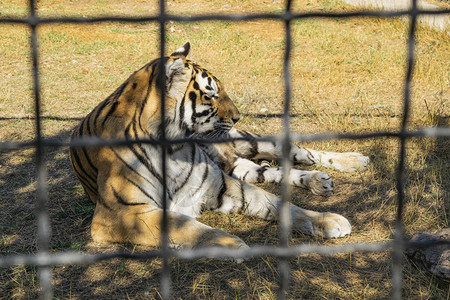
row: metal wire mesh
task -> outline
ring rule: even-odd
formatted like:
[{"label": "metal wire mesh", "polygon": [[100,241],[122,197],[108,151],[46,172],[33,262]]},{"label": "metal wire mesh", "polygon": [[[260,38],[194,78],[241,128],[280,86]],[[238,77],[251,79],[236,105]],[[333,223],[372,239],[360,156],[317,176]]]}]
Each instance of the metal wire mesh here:
[{"label": "metal wire mesh", "polygon": [[[170,299],[171,284],[168,259],[173,257],[181,259],[214,258],[239,258],[271,255],[279,258],[280,280],[278,297],[285,300],[289,282],[289,270],[288,258],[301,254],[314,253],[325,255],[347,252],[376,252],[389,250],[393,251],[393,299],[401,299],[402,271],[402,255],[405,248],[410,247],[422,248],[440,244],[449,244],[450,241],[438,241],[415,243],[404,240],[402,219],[405,185],[405,173],[406,143],[409,138],[426,137],[433,138],[450,136],[450,128],[424,128],[408,132],[407,127],[410,114],[411,81],[415,59],[415,35],[418,16],[424,14],[433,15],[450,13],[449,9],[433,10],[418,9],[417,0],[413,0],[411,9],[390,12],[382,11],[362,11],[346,13],[292,13],[291,8],[291,1],[287,1],[284,12],[278,13],[256,14],[216,14],[185,16],[167,14],[165,10],[166,0],[159,0],[160,13],[155,16],[133,17],[120,16],[81,18],[67,17],[43,18],[36,16],[36,1],[29,0],[29,16],[24,18],[10,18],[0,17],[0,23],[21,24],[29,25],[31,31],[30,36],[33,77],[33,91],[35,107],[35,140],[31,142],[18,142],[6,141],[0,142],[0,149],[10,150],[28,148],[35,148],[35,164],[37,171],[37,200],[36,210],[38,226],[37,238],[38,242],[38,252],[33,255],[12,255],[0,257],[0,267],[9,267],[17,265],[37,265],[42,299],[49,299],[53,298],[51,265],[88,264],[115,258],[141,259],[162,258],[161,294],[164,299]],[[255,138],[255,141],[278,141],[282,143],[284,173],[288,172],[290,165],[289,154],[291,142],[304,142],[337,139],[360,139],[390,137],[398,139],[400,143],[399,160],[397,170],[397,214],[394,241],[370,244],[366,243],[350,244],[338,246],[300,245],[288,247],[288,238],[290,230],[288,202],[290,191],[288,183],[284,181],[281,190],[283,204],[280,210],[280,246],[257,246],[244,250],[236,250],[212,247],[190,250],[174,250],[169,248],[168,241],[167,202],[163,201],[164,214],[162,223],[163,243],[161,250],[156,250],[143,253],[119,252],[105,254],[55,253],[50,254],[49,247],[51,230],[47,203],[48,195],[46,167],[43,162],[43,154],[46,147],[123,145],[133,143],[161,144],[163,149],[171,144],[188,142],[219,143],[246,138],[220,139],[213,141],[198,139],[189,139],[167,140],[164,132],[164,123],[161,124],[163,135],[159,140],[138,140],[134,141],[112,140],[104,140],[97,138],[87,138],[75,140],[71,142],[43,139],[41,132],[41,109],[39,71],[39,54],[37,40],[37,27],[43,24],[56,23],[74,23],[126,22],[135,23],[147,21],[159,22],[160,28],[160,56],[165,57],[166,23],[170,21],[192,22],[197,21],[246,21],[255,19],[278,20],[285,24],[285,48],[283,68],[285,93],[283,118],[284,132],[278,136],[266,136]],[[341,134],[329,133],[317,135],[303,135],[292,133],[289,126],[289,117],[291,94],[290,58],[291,46],[291,22],[300,19],[313,18],[394,17],[409,16],[410,20],[407,48],[407,70],[405,75],[403,95],[403,115],[400,129],[395,132],[379,132],[356,134]],[[162,162],[163,178],[165,183],[166,152],[162,151]],[[163,108],[165,101],[164,89],[161,89]],[[162,108],[162,120],[166,111]]]}]

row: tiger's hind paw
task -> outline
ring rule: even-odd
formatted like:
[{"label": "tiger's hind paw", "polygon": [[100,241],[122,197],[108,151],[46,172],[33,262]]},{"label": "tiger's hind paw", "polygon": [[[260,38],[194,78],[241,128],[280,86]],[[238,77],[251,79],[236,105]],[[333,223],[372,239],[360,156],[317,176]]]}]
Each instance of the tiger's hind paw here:
[{"label": "tiger's hind paw", "polygon": [[[202,235],[200,240],[194,248],[211,247],[221,247],[239,250],[245,250],[250,248],[243,240],[236,236],[227,233],[219,229],[213,229]],[[237,263],[241,263],[251,258],[224,258],[222,259],[234,261]]]},{"label": "tiger's hind paw", "polygon": [[342,172],[348,172],[363,171],[367,170],[370,161],[369,157],[363,155],[359,153],[353,152],[348,152],[344,153],[331,153],[323,156],[321,162],[324,167],[331,168],[335,169]]},{"label": "tiger's hind paw", "polygon": [[320,236],[327,239],[343,237],[351,233],[351,225],[348,220],[344,217],[338,214],[332,213],[320,213],[317,217],[313,219],[312,223],[313,229],[312,235],[316,236]]}]

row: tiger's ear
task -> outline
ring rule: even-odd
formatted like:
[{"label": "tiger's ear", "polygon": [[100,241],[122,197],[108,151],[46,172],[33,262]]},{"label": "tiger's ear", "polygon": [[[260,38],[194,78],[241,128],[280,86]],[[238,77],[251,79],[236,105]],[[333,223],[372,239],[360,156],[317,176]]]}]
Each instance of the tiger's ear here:
[{"label": "tiger's ear", "polygon": [[178,49],[170,55],[173,56],[180,56],[185,58],[188,57],[190,50],[190,44],[188,41],[184,46]]}]

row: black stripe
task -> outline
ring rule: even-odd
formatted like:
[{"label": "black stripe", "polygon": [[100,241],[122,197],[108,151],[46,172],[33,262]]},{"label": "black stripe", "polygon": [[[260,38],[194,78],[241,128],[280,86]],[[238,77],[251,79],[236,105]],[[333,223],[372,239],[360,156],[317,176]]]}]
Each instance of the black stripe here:
[{"label": "black stripe", "polygon": [[227,189],[225,180],[224,179],[223,173],[221,173],[222,179],[223,184],[222,185],[217,198],[217,205],[216,209],[217,209],[221,208],[224,202],[223,199],[225,193]]},{"label": "black stripe", "polygon": [[115,111],[119,103],[120,102],[116,101],[114,102],[113,102],[108,111],[101,124],[101,127],[105,127],[104,126],[107,120]]},{"label": "black stripe", "polygon": [[209,174],[208,164],[205,168],[202,178],[201,184],[195,189],[196,190],[192,192],[192,195],[196,194],[199,190],[200,191]]},{"label": "black stripe", "polygon": [[211,118],[215,117],[218,110],[219,109],[215,109],[211,114],[203,123],[207,123],[210,122]]},{"label": "black stripe", "polygon": [[147,191],[146,191],[139,185],[127,177],[125,177],[129,183],[130,183],[140,190],[144,195],[152,201],[158,206],[161,205],[156,202],[158,201],[156,201],[149,195]]},{"label": "black stripe", "polygon": [[247,171],[244,175],[242,179],[244,182],[246,178],[246,177],[249,173],[251,171]]},{"label": "black stripe", "polygon": [[[128,147],[135,155],[139,160],[148,170],[154,177],[156,177],[159,182],[162,183],[162,176],[156,172],[156,171],[152,163],[152,160],[149,158],[147,153],[144,148],[143,148],[141,143],[137,143],[139,144],[134,144],[128,145]],[[129,133],[130,125],[129,125],[126,130],[125,135],[126,133],[126,138],[130,140],[131,136]],[[143,156],[137,152],[136,147],[142,152],[144,156]],[[139,138],[135,134],[135,139]]]},{"label": "black stripe", "polygon": [[116,199],[117,197],[118,202],[123,205],[133,206],[140,205],[145,205],[148,203],[134,203],[126,202],[117,192],[112,185],[111,188],[115,197]]},{"label": "black stripe", "polygon": [[300,179],[300,184],[306,187],[305,183],[304,185],[304,180],[301,176]]},{"label": "black stripe", "polygon": [[196,106],[196,101],[192,101],[191,99],[191,107],[192,111],[191,120],[193,124],[197,123],[195,122]]},{"label": "black stripe", "polygon": [[[133,144],[132,145],[128,145],[128,147],[136,157],[147,169],[161,184],[162,182],[162,177],[156,172],[154,168],[151,164],[151,162],[141,145]],[[125,133],[128,140],[132,137],[129,135],[129,130],[130,126],[128,126]],[[146,157],[145,157],[138,153],[138,151],[134,148],[137,147],[143,152]]]},{"label": "black stripe", "polygon": [[312,153],[307,149],[303,149],[307,152],[307,158],[313,163],[315,163],[315,161],[314,161]]},{"label": "black stripe", "polygon": [[240,213],[245,213],[245,209],[246,205],[245,197],[244,184],[245,183],[241,182],[241,196],[242,202],[240,210]]},{"label": "black stripe", "polygon": [[88,136],[92,135],[91,128],[90,119],[91,121],[90,115],[91,114],[89,114],[86,121],[86,132]]},{"label": "black stripe", "polygon": [[110,99],[111,96],[110,96],[105,100],[104,101],[98,108],[97,106],[97,111],[93,119],[93,124],[95,125],[99,116],[108,103],[109,103]]},{"label": "black stripe", "polygon": [[137,175],[156,188],[157,188],[152,182],[143,176],[134,169],[112,148],[110,146],[110,148],[119,160],[133,172]]},{"label": "black stripe", "polygon": [[235,164],[231,169],[228,174],[229,174],[231,177],[233,173],[237,166],[237,164]]},{"label": "black stripe", "polygon": [[83,147],[81,148],[86,159],[86,160],[91,168],[94,172],[96,174],[98,174],[98,168],[95,166],[94,165],[91,160],[89,156],[88,155],[87,151],[85,147]]},{"label": "black stripe", "polygon": [[[90,158],[87,152],[86,147],[80,147],[89,165],[96,175],[98,173],[98,169],[97,168],[93,163]],[[89,119],[87,119],[85,118],[80,125],[79,131],[79,135],[80,137],[86,135],[82,133],[82,127],[84,124],[85,122],[86,126],[87,135],[90,136],[90,128]]]},{"label": "black stripe", "polygon": [[[209,164],[205,164],[205,171],[202,178],[202,186],[203,184],[206,180],[209,174],[209,167],[208,169]],[[222,178],[223,180],[223,177]]]},{"label": "black stripe", "polygon": [[[77,153],[78,149],[78,148],[71,147],[70,149],[71,161],[72,168],[80,181],[81,182],[84,189],[88,189],[92,192],[96,194],[98,193],[96,188],[89,182],[84,177],[89,176],[85,169],[81,166],[81,161]],[[87,118],[83,119],[78,128],[78,133],[75,129],[72,135],[72,139],[76,137],[81,137],[82,135],[82,127],[86,119]],[[98,169],[94,168],[93,168],[96,174]],[[82,175],[81,172],[80,173],[81,170],[86,176]],[[84,151],[84,148],[80,147],[83,151]],[[77,168],[81,168],[79,172]],[[88,159],[88,164],[90,161],[88,157]],[[92,179],[91,177],[91,181],[93,181]]]},{"label": "black stripe", "polygon": [[101,197],[98,197],[99,200],[98,201],[99,204],[103,206],[109,210],[112,210]]},{"label": "black stripe", "polygon": [[[205,169],[203,174],[201,183],[199,187],[197,187],[197,189],[192,193],[194,194],[198,192],[203,186],[203,185],[207,178],[209,174],[209,167],[208,169],[209,164],[207,162],[205,165]],[[223,181],[223,177],[222,175],[222,179]]]},{"label": "black stripe", "polygon": [[145,68],[146,71],[148,71],[151,65],[153,67],[158,60],[159,59],[154,59],[154,60],[150,62],[144,67],[142,68]]},{"label": "black stripe", "polygon": [[[85,169],[81,163],[80,157],[79,157],[77,152],[75,149],[72,151],[72,155],[75,159],[76,163],[76,167],[78,167],[79,171],[85,174],[80,177],[90,179],[96,186],[96,179],[95,179],[92,177],[90,175]],[[91,184],[91,188],[94,190],[96,190],[93,184]]]},{"label": "black stripe", "polygon": [[[181,188],[185,186],[191,175],[193,171],[195,165],[195,161],[196,147],[198,146],[194,145],[192,146],[191,159],[191,166],[188,174],[180,185],[174,189],[173,194],[176,194]],[[204,181],[202,179],[202,182],[200,186],[202,186]],[[175,179],[174,181],[176,181]]]},{"label": "black stripe", "polygon": [[[77,170],[75,165],[72,165],[73,167],[74,172],[76,173],[77,177],[80,181],[84,189],[88,189],[95,194],[98,194],[97,190],[93,187],[90,184],[90,183],[85,180],[85,179],[78,170]],[[86,192],[87,194],[87,191]]]},{"label": "black stripe", "polygon": [[[88,116],[85,117],[80,123],[78,128],[77,137],[81,137],[83,134],[84,136],[83,132],[83,128],[90,115],[89,113]],[[75,130],[74,133],[75,135]],[[88,133],[89,135],[89,130]],[[90,130],[90,127],[89,128]],[[87,132],[87,129],[86,130]]]},{"label": "black stripe", "polygon": [[[158,127],[157,131],[156,136],[152,136],[152,137],[157,138],[161,138],[163,134],[163,128],[166,129],[166,133],[167,132],[167,128],[172,124],[172,120],[168,118],[166,118],[164,122],[164,126],[158,126]],[[170,148],[170,147],[171,146],[167,147]]]},{"label": "black stripe", "polygon": [[193,115],[197,118],[206,116],[210,114],[213,110],[214,109],[210,108],[208,109],[198,113],[196,113]]},{"label": "black stripe", "polygon": [[196,101],[197,97],[197,95],[194,91],[190,91],[188,95],[190,100],[192,101]]},{"label": "black stripe", "polygon": [[179,120],[179,126],[182,130],[184,127],[184,123],[185,109],[184,104],[185,106],[185,99],[187,91],[186,90],[185,94],[182,99],[180,106],[180,110],[179,115],[180,113]]},{"label": "black stripe", "polygon": [[128,80],[126,81],[119,86],[119,88],[113,93],[113,97],[112,101],[115,102],[117,101],[122,94],[128,84]]},{"label": "black stripe", "polygon": [[[128,124],[127,128],[131,126],[131,123],[133,128],[134,134],[134,139],[138,139],[139,137],[138,133],[137,132],[137,123],[135,118],[133,118],[133,121],[129,124]],[[141,129],[143,128],[140,125]]]},{"label": "black stripe", "polygon": [[267,167],[262,167],[257,170],[258,175],[257,180],[258,183],[262,183],[265,182],[264,172],[269,168]]}]

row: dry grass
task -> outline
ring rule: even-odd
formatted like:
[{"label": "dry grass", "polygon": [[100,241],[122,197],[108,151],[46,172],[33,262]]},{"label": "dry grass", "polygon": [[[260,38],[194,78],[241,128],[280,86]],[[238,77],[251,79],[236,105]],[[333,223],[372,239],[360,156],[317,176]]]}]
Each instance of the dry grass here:
[{"label": "dry grass", "polygon": [[[405,59],[407,24],[400,20],[371,19],[327,20],[299,20],[293,23],[294,48],[292,58],[293,91],[291,124],[294,131],[310,133],[331,131],[344,132],[361,132],[398,129],[402,111],[402,90],[406,63]],[[92,25],[47,25],[40,27],[43,130],[46,137],[67,140],[73,127],[100,101],[112,92],[130,73],[158,55],[158,25],[154,24],[105,23]],[[281,120],[272,116],[282,112],[283,90],[282,78],[283,26],[280,22],[254,21],[245,23],[220,22],[169,23],[168,47],[169,51],[189,40],[193,46],[193,58],[222,79],[244,116],[239,127],[263,134],[277,133],[282,129]],[[310,209],[335,211],[349,217],[354,229],[353,235],[339,240],[325,241],[294,232],[290,244],[317,243],[331,245],[353,242],[373,242],[391,239],[396,209],[395,176],[399,141],[385,138],[375,140],[314,142],[307,147],[332,151],[357,151],[370,155],[373,164],[366,173],[347,174],[329,171],[335,181],[336,195],[325,199],[294,188],[293,202]],[[382,299],[390,296],[390,252],[371,254],[341,254],[328,257],[309,255],[291,259],[291,283],[289,299]],[[240,264],[204,259],[193,262],[171,261],[174,298],[192,299],[255,298],[276,299],[278,274],[276,258],[264,257]],[[409,237],[420,231],[434,231],[449,226],[450,199],[449,162],[449,139],[414,139],[408,143],[407,188],[404,219],[406,233]],[[57,266],[53,268],[55,297],[59,299],[146,299],[159,298],[160,261],[117,260],[86,266]],[[0,251],[1,255],[35,252],[35,175],[32,150],[0,151]],[[0,127],[0,140],[28,141],[32,139],[34,122],[31,84],[28,30],[25,26],[0,25]],[[111,251],[114,247],[106,248],[90,243],[89,226],[93,210],[69,166],[67,149],[47,149],[46,159],[49,175],[49,203],[52,226],[51,251],[79,251],[88,252]],[[420,27],[417,36],[417,61],[413,81],[411,128],[449,125],[450,89],[450,41],[447,34]],[[90,0],[77,1],[41,0],[39,13],[43,15],[77,15],[88,16],[114,14],[140,15],[158,10],[152,1],[135,1],[133,6],[120,1]],[[248,244],[278,244],[278,224],[238,215],[229,216],[207,213],[200,218],[206,224],[224,229],[243,238]],[[241,12],[281,11],[282,1],[176,1],[167,6],[172,13]],[[403,294],[406,299],[449,299],[449,286],[406,260],[404,271]],[[36,299],[38,291],[35,267],[15,267],[0,271],[0,299]],[[295,1],[294,10],[340,11],[354,9],[336,0]],[[26,1],[0,1],[0,15],[23,15],[27,14]],[[266,189],[278,193],[278,186],[264,185]]]}]

